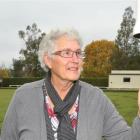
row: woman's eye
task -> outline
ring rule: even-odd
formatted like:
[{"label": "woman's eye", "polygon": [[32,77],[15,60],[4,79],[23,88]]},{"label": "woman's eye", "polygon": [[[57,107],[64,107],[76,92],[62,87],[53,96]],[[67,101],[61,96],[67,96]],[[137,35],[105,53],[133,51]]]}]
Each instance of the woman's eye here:
[{"label": "woman's eye", "polygon": [[75,53],[78,55],[81,55],[81,52],[79,51]]},{"label": "woman's eye", "polygon": [[69,55],[70,53],[70,51],[66,51],[65,54]]}]

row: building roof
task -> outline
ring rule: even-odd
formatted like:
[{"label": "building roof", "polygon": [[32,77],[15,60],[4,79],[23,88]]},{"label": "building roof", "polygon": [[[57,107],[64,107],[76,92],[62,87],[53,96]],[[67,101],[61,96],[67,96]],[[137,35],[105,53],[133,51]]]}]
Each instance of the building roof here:
[{"label": "building roof", "polygon": [[140,70],[112,70],[111,73],[111,75],[140,75]]}]

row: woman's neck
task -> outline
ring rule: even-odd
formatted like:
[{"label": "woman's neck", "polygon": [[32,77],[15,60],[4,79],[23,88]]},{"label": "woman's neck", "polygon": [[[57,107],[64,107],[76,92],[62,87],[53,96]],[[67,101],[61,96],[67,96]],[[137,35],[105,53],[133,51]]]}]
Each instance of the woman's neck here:
[{"label": "woman's neck", "polygon": [[74,82],[70,81],[61,80],[52,76],[51,79],[52,84],[57,92],[61,99],[63,100],[72,86],[74,84],[72,83]]}]

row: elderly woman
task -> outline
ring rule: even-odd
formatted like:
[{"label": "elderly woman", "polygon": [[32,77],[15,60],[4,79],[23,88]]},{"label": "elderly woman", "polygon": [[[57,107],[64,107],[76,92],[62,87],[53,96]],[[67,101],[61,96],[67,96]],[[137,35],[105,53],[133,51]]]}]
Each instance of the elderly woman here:
[{"label": "elderly woman", "polygon": [[42,67],[46,72],[46,76],[43,80],[30,83],[24,85],[17,89],[16,93],[13,98],[6,114],[2,130],[2,140],[101,140],[103,136],[107,140],[140,140],[140,118],[136,116],[131,129],[126,123],[116,110],[114,106],[110,101],[103,93],[100,89],[84,82],[77,80],[79,79],[82,68],[84,54],[81,48],[82,44],[78,32],[72,29],[70,30],[58,30],[52,31],[44,37],[40,44],[39,51],[39,59]]}]

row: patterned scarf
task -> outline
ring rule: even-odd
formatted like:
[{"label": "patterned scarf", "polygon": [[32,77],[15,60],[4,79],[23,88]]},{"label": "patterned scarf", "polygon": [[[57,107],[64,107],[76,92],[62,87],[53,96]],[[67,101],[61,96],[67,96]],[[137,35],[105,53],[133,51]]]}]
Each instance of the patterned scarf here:
[{"label": "patterned scarf", "polygon": [[[47,93],[52,101],[54,105],[54,111],[57,116],[57,117],[59,121],[59,125],[57,131],[57,136],[58,140],[76,140],[76,133],[74,133],[74,131],[72,127],[70,117],[68,113],[71,108],[75,102],[75,101],[77,97],[80,92],[81,86],[80,88],[79,81],[75,81],[73,85],[64,99],[62,101],[57,92],[53,86],[51,82],[51,74],[49,71],[46,76],[45,82],[46,90],[47,88]],[[51,121],[50,123],[49,117],[47,113],[47,109],[44,109],[45,113],[46,120],[47,134],[47,139],[50,140],[54,140],[53,131],[51,125]]]}]

